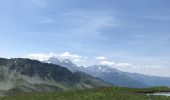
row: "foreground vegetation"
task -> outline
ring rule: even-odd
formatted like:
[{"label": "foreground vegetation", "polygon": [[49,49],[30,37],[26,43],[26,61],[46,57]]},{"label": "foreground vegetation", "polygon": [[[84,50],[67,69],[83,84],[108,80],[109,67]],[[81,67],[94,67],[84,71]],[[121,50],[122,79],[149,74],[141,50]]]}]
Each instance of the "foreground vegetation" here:
[{"label": "foreground vegetation", "polygon": [[162,96],[153,96],[149,95],[149,96],[146,95],[147,93],[160,92],[170,91],[170,89],[166,87],[158,87],[146,88],[140,89],[130,88],[112,87],[105,87],[101,88],[91,89],[82,90],[78,90],[68,91],[56,93],[35,93],[19,94],[14,96],[10,96],[2,98],[0,99],[3,100],[170,100],[170,97]]}]

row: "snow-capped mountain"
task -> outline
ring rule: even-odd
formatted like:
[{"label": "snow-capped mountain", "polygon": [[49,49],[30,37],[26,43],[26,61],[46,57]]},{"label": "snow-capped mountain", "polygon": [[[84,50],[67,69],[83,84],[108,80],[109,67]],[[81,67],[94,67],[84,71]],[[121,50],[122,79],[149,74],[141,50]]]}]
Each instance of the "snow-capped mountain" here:
[{"label": "snow-capped mountain", "polygon": [[71,60],[59,57],[56,57],[52,56],[54,57],[49,57],[49,58],[43,61],[43,62],[48,63],[50,63],[62,66],[68,69],[72,72],[80,71],[95,77],[98,77],[105,81],[117,86],[135,87],[145,87],[147,86],[143,83],[133,79],[130,77],[124,74],[120,71],[116,69],[111,67],[112,66],[102,65],[96,65],[87,67],[81,66],[77,66],[76,64],[72,63],[72,61]]},{"label": "snow-capped mountain", "polygon": [[90,66],[86,68],[80,70],[83,71],[86,73],[95,77],[98,77],[105,81],[113,84],[114,85],[118,86],[135,87],[141,87],[158,86],[170,86],[170,78],[166,77],[162,77],[150,76],[136,73],[132,73],[120,71],[116,69],[111,66],[103,65],[97,65],[93,66]]},{"label": "snow-capped mountain", "polygon": [[[84,71],[89,72],[90,71],[96,73],[102,73],[100,72],[104,73],[108,73],[115,72],[120,73],[120,71],[114,68],[112,68],[106,65],[96,65],[87,67],[86,68],[84,66],[85,70],[84,68]],[[82,71],[83,71],[83,70],[82,69]]]},{"label": "snow-capped mountain", "polygon": [[68,59],[66,59],[59,57],[51,57],[41,62],[56,64],[57,65],[58,65],[62,66],[68,69],[72,72],[74,72],[78,71],[78,66],[72,63],[72,61]]},{"label": "snow-capped mountain", "polygon": [[42,62],[55,64],[58,65],[62,66],[68,69],[72,72],[80,71],[95,77],[97,77],[105,81],[117,86],[135,87],[140,87],[157,86],[170,86],[170,78],[163,77],[159,77],[144,75],[136,73],[132,73],[126,72],[121,71],[114,68],[112,67],[114,66],[104,65],[96,65],[87,67],[79,66],[75,65],[77,64],[72,63],[72,61],[68,59],[63,58],[54,56],[55,57],[50,57],[47,59],[46,59],[43,61]]},{"label": "snow-capped mountain", "polygon": [[127,75],[126,75],[122,72],[116,69],[111,67],[112,66],[102,65],[93,65],[95,66],[90,66],[86,68],[85,68],[82,70],[80,71],[84,71],[86,73],[95,77],[98,77],[105,81],[117,86],[134,87],[144,87],[148,86],[143,83],[132,78]]}]

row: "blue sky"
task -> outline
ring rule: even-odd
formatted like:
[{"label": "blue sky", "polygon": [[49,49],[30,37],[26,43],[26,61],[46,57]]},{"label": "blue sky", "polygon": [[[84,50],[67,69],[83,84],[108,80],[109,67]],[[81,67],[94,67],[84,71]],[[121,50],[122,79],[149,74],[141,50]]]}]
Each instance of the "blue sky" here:
[{"label": "blue sky", "polygon": [[153,66],[163,66],[170,67],[170,52],[169,54],[170,48],[170,5],[170,0],[2,0],[0,3],[0,46],[1,44],[0,55],[2,57],[18,57],[29,54],[34,53],[47,53],[51,52],[58,53],[69,52],[74,53],[80,55],[84,57],[92,58],[100,56],[106,57],[115,62],[125,62],[132,63],[137,65],[146,66],[146,65]]}]

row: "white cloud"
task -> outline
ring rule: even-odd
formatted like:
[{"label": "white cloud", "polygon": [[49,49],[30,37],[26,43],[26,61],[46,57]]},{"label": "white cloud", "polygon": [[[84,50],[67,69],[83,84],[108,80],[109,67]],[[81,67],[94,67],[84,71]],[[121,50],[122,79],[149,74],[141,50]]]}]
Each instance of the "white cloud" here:
[{"label": "white cloud", "polygon": [[[65,52],[57,54],[53,53],[49,53],[47,54],[41,53],[29,54],[25,56],[24,57],[24,58],[28,58],[41,61],[44,61],[50,58],[51,57],[53,57],[65,59],[69,59],[75,63],[77,64],[78,63],[82,63],[79,65],[88,65],[92,60],[86,57],[83,57],[79,55],[70,53],[71,52]],[[95,59],[93,63],[96,64],[97,64],[97,62],[102,65],[106,65],[110,66],[114,68],[147,68],[145,69],[150,68],[167,68],[163,66],[155,66],[145,65],[147,66],[136,65],[126,62],[116,62],[110,61],[108,58],[101,56],[93,58]]]},{"label": "white cloud", "polygon": [[146,66],[137,65],[126,62],[117,62],[111,61],[111,60],[107,58],[102,56],[98,57],[93,58],[95,59],[86,58],[88,57],[83,57],[79,55],[70,53],[71,52],[65,52],[61,53],[56,53],[58,54],[52,53],[45,54],[43,53],[29,54],[24,57],[27,58],[28,58],[41,61],[44,61],[50,58],[51,57],[57,57],[65,59],[69,59],[74,63],[80,66],[87,66],[95,64],[107,65],[113,68],[119,69],[119,70],[127,72],[138,73],[151,75],[155,75],[159,76],[162,75],[166,76],[170,75],[162,72],[165,71],[166,71],[167,67],[163,66],[146,65]]},{"label": "white cloud", "polygon": [[[168,67],[162,66],[154,66],[148,65],[144,66],[132,64],[131,63],[117,62],[118,63],[106,60],[103,60],[99,62],[101,63],[99,64],[103,65],[107,65],[111,67],[116,68],[123,71],[132,72],[136,72],[133,70],[137,70],[138,69],[140,73],[141,68],[143,70],[149,70],[154,69],[152,70],[159,69],[164,69]],[[149,72],[148,74],[150,74]]]},{"label": "white cloud", "polygon": [[100,64],[105,65],[114,66],[116,64],[114,62],[106,61],[101,61]]},{"label": "white cloud", "polygon": [[129,63],[121,63],[123,62],[119,63],[116,63],[111,61],[103,60],[99,63],[102,65],[107,65],[113,67],[138,67],[134,65],[133,65]]},{"label": "white cloud", "polygon": [[35,54],[29,54],[23,57],[33,59],[35,60],[44,61],[51,57],[56,56],[56,54],[50,53],[48,54],[39,53]]},{"label": "white cloud", "polygon": [[137,67],[129,63],[116,63],[118,64],[114,64],[117,66],[124,67],[133,67],[131,66],[135,67]]},{"label": "white cloud", "polygon": [[77,62],[77,61],[81,61],[81,59],[82,57],[76,54],[72,54],[68,52],[65,52],[58,55],[58,56],[65,59],[69,59]]},{"label": "white cloud", "polygon": [[57,54],[53,53],[45,54],[41,53],[33,54],[29,54],[23,57],[33,59],[35,60],[44,61],[50,58],[51,57],[57,57],[65,59],[69,59],[73,61],[77,62],[81,61],[82,57],[76,54],[72,54],[68,52],[63,52],[65,53]]},{"label": "white cloud", "polygon": [[147,65],[143,67],[147,68],[167,68],[164,66],[155,66],[154,66]]},{"label": "white cloud", "polygon": [[107,60],[108,58],[101,56],[97,57],[94,58],[97,60]]},{"label": "white cloud", "polygon": [[125,68],[120,67],[116,69],[118,69],[122,71],[133,73],[137,73],[149,75],[159,76],[166,77],[170,77],[170,76],[169,72],[170,68],[166,67],[162,67],[158,68],[157,66],[157,68],[153,67],[148,67],[150,66],[147,67],[143,66],[145,67],[140,66],[142,67],[136,67],[138,68],[133,67],[132,69],[132,67],[128,68],[123,67]]},{"label": "white cloud", "polygon": [[74,54],[72,54],[68,52],[66,52],[59,54],[60,57],[69,58],[76,59],[80,59],[81,57],[81,56]]}]

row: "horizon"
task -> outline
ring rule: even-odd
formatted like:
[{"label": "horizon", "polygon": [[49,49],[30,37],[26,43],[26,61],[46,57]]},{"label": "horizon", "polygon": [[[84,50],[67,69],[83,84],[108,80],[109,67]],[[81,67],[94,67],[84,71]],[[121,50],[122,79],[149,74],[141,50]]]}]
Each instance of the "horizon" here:
[{"label": "horizon", "polygon": [[[170,68],[166,67],[158,66],[152,66],[144,65],[146,66],[137,65],[125,62],[114,62],[112,61],[108,58],[100,56],[98,57],[90,58],[81,56],[76,54],[72,54],[68,52],[64,52],[62,53],[46,53],[48,54],[42,53],[36,54],[36,53],[18,57],[12,57],[15,58],[19,58],[35,60],[42,62],[44,62],[48,61],[48,59],[52,58],[56,59],[60,61],[69,60],[78,67],[87,67],[99,65],[100,67],[100,65],[110,67],[119,70],[123,72],[135,73],[140,74],[152,76],[165,77],[170,77],[169,73]],[[11,58],[6,58],[9,59],[13,59]],[[85,64],[87,65],[82,65]]]},{"label": "horizon", "polygon": [[1,42],[0,57],[6,58],[31,57],[37,57],[59,56],[71,59],[76,64],[85,66],[102,64],[114,66],[118,69],[123,71],[134,72],[152,75],[170,77],[170,62],[169,64],[170,56],[170,30],[168,26],[170,25],[170,12],[169,14],[170,6],[169,7],[170,1],[166,0],[141,0],[143,1],[131,0],[126,1],[120,0],[85,0],[87,1],[79,0],[71,0],[73,1],[65,0],[60,1],[50,0],[12,0],[14,1],[7,0],[3,1],[0,1],[0,10],[1,14],[0,19],[0,38]]}]

